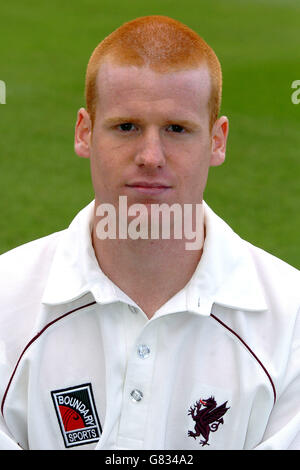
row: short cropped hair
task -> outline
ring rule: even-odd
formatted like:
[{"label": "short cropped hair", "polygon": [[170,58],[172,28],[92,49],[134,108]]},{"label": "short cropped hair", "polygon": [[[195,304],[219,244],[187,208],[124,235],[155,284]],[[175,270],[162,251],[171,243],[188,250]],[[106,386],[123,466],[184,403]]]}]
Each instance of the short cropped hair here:
[{"label": "short cropped hair", "polygon": [[204,64],[208,67],[211,79],[211,93],[209,101],[210,130],[218,117],[221,103],[222,87],[222,72],[218,58],[210,46],[194,31],[187,26],[176,20],[165,16],[153,15],[135,19],[122,25],[103,40],[98,45],[94,50],[89,60],[86,73],[85,90],[86,105],[93,127],[95,119],[97,102],[99,98],[97,88],[97,74],[102,63],[107,61],[120,65],[148,66],[154,71],[161,73],[169,73],[174,71],[194,69]]}]

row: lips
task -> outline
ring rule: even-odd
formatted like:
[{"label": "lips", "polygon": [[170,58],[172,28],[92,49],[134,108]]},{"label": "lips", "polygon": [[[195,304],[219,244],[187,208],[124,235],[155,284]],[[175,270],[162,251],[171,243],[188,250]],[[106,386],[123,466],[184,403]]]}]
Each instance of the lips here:
[{"label": "lips", "polygon": [[153,182],[145,181],[137,181],[130,183],[126,184],[126,187],[130,188],[135,191],[145,194],[152,195],[160,194],[170,189],[172,187],[171,186],[163,182],[157,181]]},{"label": "lips", "polygon": [[139,181],[131,183],[125,185],[131,187],[138,187],[155,188],[170,188],[171,186],[166,184],[162,182],[158,182],[140,181]]}]

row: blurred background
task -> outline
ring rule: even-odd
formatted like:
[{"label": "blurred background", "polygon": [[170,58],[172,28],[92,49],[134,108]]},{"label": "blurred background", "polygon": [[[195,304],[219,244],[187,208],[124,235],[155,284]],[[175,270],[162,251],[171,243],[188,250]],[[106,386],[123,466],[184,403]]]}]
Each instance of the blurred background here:
[{"label": "blurred background", "polygon": [[89,161],[78,157],[74,151],[74,128],[78,109],[84,105],[84,84],[86,65],[93,50],[104,37],[123,23],[136,17],[153,14],[167,15],[181,21],[199,33],[214,49],[222,64],[224,81],[222,111],[231,121],[226,163],[222,167],[211,168],[205,196],[206,201],[240,236],[298,268],[300,264],[299,236],[300,230],[299,204],[300,200],[300,106],[292,103],[292,82],[300,79],[300,0],[186,0],[182,2],[169,0],[133,0],[126,2],[118,0],[53,1],[16,0],[0,4],[0,79],[6,83],[6,104],[0,104],[0,253],[26,242],[66,228],[78,211],[93,199]]}]

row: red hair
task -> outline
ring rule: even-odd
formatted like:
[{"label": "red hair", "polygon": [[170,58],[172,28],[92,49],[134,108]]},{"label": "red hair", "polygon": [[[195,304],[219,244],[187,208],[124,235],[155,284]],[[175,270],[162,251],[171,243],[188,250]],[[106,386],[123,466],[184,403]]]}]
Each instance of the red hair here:
[{"label": "red hair", "polygon": [[149,66],[152,70],[162,73],[166,73],[181,70],[195,69],[204,63],[208,68],[211,79],[211,94],[209,102],[210,122],[210,129],[216,120],[220,111],[222,88],[222,76],[221,67],[218,59],[211,47],[194,31],[180,22],[169,17],[156,15],[138,18],[124,24],[114,31],[101,42],[97,46],[93,52],[88,63],[86,74],[85,93],[87,110],[90,116],[93,126],[95,118],[98,96],[96,83],[97,75],[100,65],[106,60],[121,65]]}]

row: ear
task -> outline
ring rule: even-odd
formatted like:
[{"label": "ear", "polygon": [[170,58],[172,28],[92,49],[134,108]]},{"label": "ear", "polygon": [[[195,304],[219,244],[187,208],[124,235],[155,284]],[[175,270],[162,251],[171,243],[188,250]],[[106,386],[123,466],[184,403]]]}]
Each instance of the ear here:
[{"label": "ear", "polygon": [[75,129],[75,137],[74,148],[77,155],[81,157],[88,158],[90,157],[91,133],[91,121],[88,112],[84,108],[80,108],[77,114],[77,119]]},{"label": "ear", "polygon": [[229,128],[229,122],[227,116],[222,116],[214,123],[211,134],[212,143],[211,154],[210,166],[219,166],[224,162],[225,158],[226,150],[226,146]]}]

